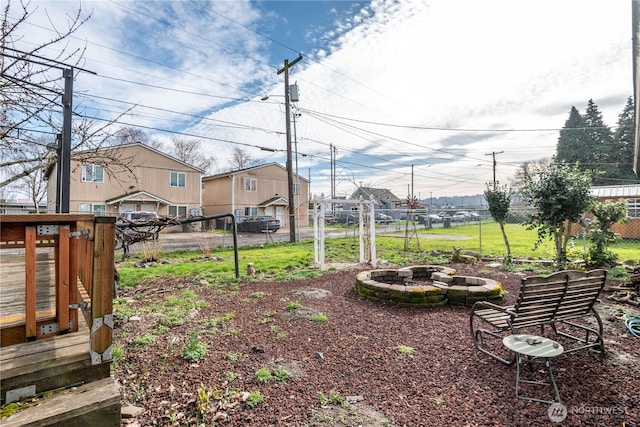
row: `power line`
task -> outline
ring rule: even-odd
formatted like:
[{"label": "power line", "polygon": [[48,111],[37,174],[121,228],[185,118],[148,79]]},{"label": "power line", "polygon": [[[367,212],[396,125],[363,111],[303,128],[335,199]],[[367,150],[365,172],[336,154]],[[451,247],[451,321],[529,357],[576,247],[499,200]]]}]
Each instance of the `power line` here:
[{"label": "power line", "polygon": [[439,127],[427,126],[405,125],[364,120],[335,115],[311,110],[302,109],[302,111],[339,119],[373,125],[398,128],[437,131],[473,132],[551,132],[567,130],[583,130],[611,128],[607,126],[597,127],[563,128],[516,128],[506,129],[498,128],[494,129],[486,128],[461,128]]}]

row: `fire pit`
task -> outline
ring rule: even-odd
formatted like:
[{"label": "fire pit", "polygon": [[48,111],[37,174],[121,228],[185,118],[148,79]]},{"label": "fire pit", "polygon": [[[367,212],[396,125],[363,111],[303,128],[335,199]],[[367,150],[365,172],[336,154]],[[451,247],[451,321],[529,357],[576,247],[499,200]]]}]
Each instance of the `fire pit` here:
[{"label": "fire pit", "polygon": [[448,304],[470,306],[477,301],[489,301],[498,304],[502,303],[505,293],[500,283],[486,278],[467,276],[457,276],[455,270],[448,267],[436,265],[420,265],[396,269],[380,269],[361,272],[356,277],[355,290],[358,295],[369,300],[395,304],[405,306],[435,307]]}]

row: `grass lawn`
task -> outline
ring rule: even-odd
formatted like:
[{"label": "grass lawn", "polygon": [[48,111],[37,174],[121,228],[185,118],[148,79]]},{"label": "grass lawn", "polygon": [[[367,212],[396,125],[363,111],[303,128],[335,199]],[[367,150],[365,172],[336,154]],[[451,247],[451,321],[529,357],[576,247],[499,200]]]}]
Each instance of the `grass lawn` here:
[{"label": "grass lawn", "polygon": [[[418,230],[418,234],[468,236],[470,239],[451,241],[440,239],[428,239],[427,244],[428,250],[450,250],[453,246],[465,248],[465,250],[477,252],[487,255],[502,256],[506,251],[502,235],[498,224],[494,222],[487,223],[462,225],[446,229],[442,228],[424,229]],[[552,240],[545,240],[534,252],[533,248],[537,238],[537,230],[530,230],[519,224],[506,224],[505,229],[511,248],[512,255],[516,257],[537,258],[552,258],[556,255]],[[610,248],[619,255],[621,261],[630,260],[638,261],[640,257],[640,242],[632,240],[623,240]],[[569,257],[573,259],[582,258],[589,242],[579,238],[572,241],[573,245],[569,249]]]},{"label": "grass lawn", "polygon": [[[505,253],[503,240],[498,225],[494,223],[482,223],[482,239],[480,239],[480,226],[476,223],[468,225],[457,225],[451,228],[419,229],[420,251],[415,237],[409,240],[405,248],[404,227],[399,237],[377,235],[376,240],[377,258],[392,264],[423,263],[447,263],[454,248],[461,248],[465,251],[501,257]],[[149,278],[165,276],[190,276],[196,282],[215,282],[221,285],[228,285],[236,282],[232,250],[217,250],[213,253],[223,260],[203,260],[201,253],[180,251],[160,254],[161,263],[148,268],[135,268],[133,264],[140,261],[139,254],[118,266],[122,286],[134,286]],[[292,280],[311,278],[322,274],[319,270],[313,267],[313,242],[309,238],[295,244],[281,242],[253,247],[239,248],[240,274],[245,277],[247,263],[253,263],[259,279]],[[553,259],[554,252],[550,241],[546,241],[534,252],[533,247],[537,237],[536,232],[519,225],[507,225],[507,232],[514,258]],[[345,237],[327,239],[325,247],[325,259],[327,263],[354,263],[359,261],[359,237],[351,232]],[[612,248],[620,257],[621,261],[640,259],[640,246],[637,241],[622,241]],[[578,241],[569,253],[573,260],[582,258],[583,250],[582,242]],[[453,240],[451,236],[460,236],[461,240]]]}]

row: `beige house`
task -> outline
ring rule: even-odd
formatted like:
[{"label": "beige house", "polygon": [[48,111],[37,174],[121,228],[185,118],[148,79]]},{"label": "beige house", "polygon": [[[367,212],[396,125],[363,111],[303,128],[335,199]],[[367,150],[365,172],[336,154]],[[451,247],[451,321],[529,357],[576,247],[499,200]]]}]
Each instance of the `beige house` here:
[{"label": "beige house", "polygon": [[[140,143],[136,143],[107,148],[97,154],[102,157],[101,164],[112,164],[112,166],[103,166],[87,162],[71,161],[70,213],[91,212],[97,215],[117,215],[124,212],[137,211],[152,211],[161,216],[186,216],[192,214],[200,214],[202,205],[201,192],[203,171],[157,150]],[[47,190],[48,212],[55,212],[56,194],[56,172],[55,167],[50,170]]]},{"label": "beige house", "polygon": [[[270,215],[279,219],[283,227],[288,226],[289,211],[287,169],[277,163],[271,163],[263,165],[220,174],[203,178],[203,190],[202,203],[205,216],[228,213],[232,213],[238,218],[259,215]],[[308,226],[309,180],[293,173],[294,200],[296,223],[301,226]]]}]

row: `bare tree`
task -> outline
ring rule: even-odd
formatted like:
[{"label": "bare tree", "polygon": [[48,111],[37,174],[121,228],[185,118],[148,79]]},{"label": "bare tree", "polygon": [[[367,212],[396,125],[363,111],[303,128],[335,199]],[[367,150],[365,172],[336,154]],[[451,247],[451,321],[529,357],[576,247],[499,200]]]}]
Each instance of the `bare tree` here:
[{"label": "bare tree", "polygon": [[172,146],[171,150],[171,154],[178,159],[186,163],[203,170],[205,172],[210,171],[215,168],[216,162],[213,156],[206,156],[202,151],[202,141],[199,139],[187,139],[174,136],[171,139]]},{"label": "bare tree", "polygon": [[516,171],[512,180],[511,185],[514,188],[520,189],[533,179],[533,177],[537,175],[541,172],[548,169],[552,161],[548,158],[544,158],[539,160],[527,161],[520,165]]},{"label": "bare tree", "polygon": [[243,169],[257,165],[259,162],[251,157],[244,149],[236,145],[233,149],[231,163],[230,161],[230,166],[232,170],[236,170]]},{"label": "bare tree", "polygon": [[141,143],[157,150],[162,151],[163,147],[163,143],[148,136],[147,133],[140,129],[133,127],[123,127],[116,131],[114,135],[115,144],[120,145],[137,143]]},{"label": "bare tree", "polygon": [[[41,168],[37,169],[29,175],[25,176],[14,182],[10,189],[16,192],[24,195],[32,202],[36,213],[40,213],[40,203],[45,199],[47,187],[45,177],[48,168]],[[48,165],[55,163],[55,155],[47,148],[48,140],[44,137],[38,138],[39,145],[35,145],[27,148],[37,149],[37,153],[30,153],[33,157],[48,159],[44,162]],[[25,165],[21,164],[16,164],[7,168],[11,175],[21,175]]]},{"label": "bare tree", "polygon": [[[56,135],[61,133],[63,108],[60,101],[63,90],[61,86],[62,70],[72,70],[76,75],[83,62],[84,48],[71,48],[69,42],[74,33],[91,17],[91,13],[84,12],[79,3],[77,14],[70,16],[64,28],[52,25],[54,37],[25,51],[16,48],[15,42],[19,41],[21,29],[27,25],[37,5],[33,6],[31,1],[16,1],[8,0],[4,6],[1,26],[2,36],[0,44],[0,138],[0,167],[3,173],[0,177],[0,189],[50,167],[57,162],[57,152],[53,144]],[[113,168],[114,164],[130,172],[127,160],[118,156],[118,150],[110,150],[108,155],[102,149],[113,144],[109,127],[120,117],[98,124],[75,109],[72,127],[71,156],[73,160],[88,161]],[[50,135],[51,144],[43,144],[40,138],[44,135]],[[47,57],[45,53],[53,51],[60,52],[54,57]],[[47,145],[54,150],[47,150]]]}]

